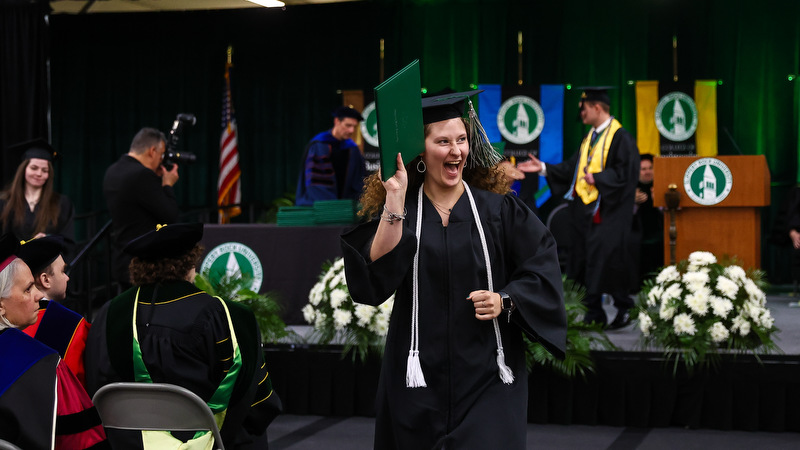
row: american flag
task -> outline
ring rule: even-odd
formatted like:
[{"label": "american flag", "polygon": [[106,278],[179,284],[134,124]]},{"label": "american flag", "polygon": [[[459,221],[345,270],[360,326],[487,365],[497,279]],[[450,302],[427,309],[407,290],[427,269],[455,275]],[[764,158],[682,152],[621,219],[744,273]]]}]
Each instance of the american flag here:
[{"label": "american flag", "polygon": [[[225,85],[223,93],[222,120],[222,131],[220,143],[220,157],[218,189],[219,223],[228,223],[230,218],[240,214],[242,210],[238,207],[241,201],[240,171],[239,162],[236,124],[231,96],[231,82],[230,78],[232,64],[231,59],[232,49],[228,47],[228,58],[225,69]],[[227,205],[238,205],[231,208]]]}]

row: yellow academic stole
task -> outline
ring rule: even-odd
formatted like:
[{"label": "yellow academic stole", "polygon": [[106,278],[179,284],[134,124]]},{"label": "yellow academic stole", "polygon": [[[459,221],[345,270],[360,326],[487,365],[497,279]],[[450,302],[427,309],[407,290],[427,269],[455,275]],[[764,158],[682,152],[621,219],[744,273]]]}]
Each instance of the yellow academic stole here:
[{"label": "yellow academic stole", "polygon": [[597,137],[596,142],[592,146],[590,135],[587,135],[582,142],[580,150],[580,156],[576,173],[575,192],[581,199],[584,204],[589,204],[598,199],[599,192],[596,187],[587,183],[584,178],[588,168],[588,173],[596,173],[600,172],[604,169],[609,149],[613,140],[614,135],[622,126],[616,119],[612,119],[610,125]]}]

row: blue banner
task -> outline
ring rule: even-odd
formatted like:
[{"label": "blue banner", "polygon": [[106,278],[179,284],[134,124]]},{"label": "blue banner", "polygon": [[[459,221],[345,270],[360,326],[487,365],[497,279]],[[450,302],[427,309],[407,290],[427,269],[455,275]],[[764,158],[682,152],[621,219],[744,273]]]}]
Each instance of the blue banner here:
[{"label": "blue banner", "polygon": [[[479,96],[479,117],[491,141],[503,146],[505,155],[516,160],[527,160],[527,154],[532,153],[544,162],[552,164],[561,162],[563,158],[563,139],[564,85],[542,85],[538,87],[521,87],[517,86],[505,87],[493,84],[478,85],[484,91]],[[537,208],[550,198],[550,191],[544,177],[539,177],[538,187],[533,194]],[[517,193],[522,197],[527,197],[523,190]]]}]

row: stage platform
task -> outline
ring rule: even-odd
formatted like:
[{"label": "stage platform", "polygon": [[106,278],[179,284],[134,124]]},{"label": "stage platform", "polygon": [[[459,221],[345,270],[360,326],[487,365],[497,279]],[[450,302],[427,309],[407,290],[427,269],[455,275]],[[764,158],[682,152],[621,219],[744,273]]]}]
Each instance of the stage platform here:
[{"label": "stage platform", "polygon": [[[619,350],[593,352],[597,372],[584,378],[566,379],[548,370],[537,368],[529,375],[529,401],[528,422],[534,424],[580,425],[648,428],[669,427],[778,432],[800,430],[800,308],[791,306],[797,299],[786,294],[768,295],[768,305],[780,331],[774,339],[783,353],[756,357],[744,355],[724,355],[719,367],[690,375],[680,368],[675,375],[656,349],[643,349],[640,345],[640,331],[633,325],[606,333]],[[318,346],[303,344],[283,344],[267,347],[266,358],[274,379],[274,386],[284,402],[286,414],[334,417],[374,417],[374,398],[380,363],[376,356],[363,363],[341,358],[341,346]],[[609,317],[615,314],[614,307],[606,306]],[[308,328],[298,326],[297,331],[306,332]]]}]

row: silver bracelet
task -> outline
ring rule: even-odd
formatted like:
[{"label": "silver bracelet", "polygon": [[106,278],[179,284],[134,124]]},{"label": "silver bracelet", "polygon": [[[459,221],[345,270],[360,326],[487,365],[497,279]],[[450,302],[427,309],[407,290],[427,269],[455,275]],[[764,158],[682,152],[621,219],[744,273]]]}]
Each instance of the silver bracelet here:
[{"label": "silver bracelet", "polygon": [[395,213],[388,210],[385,204],[383,208],[383,213],[380,215],[381,219],[387,222],[391,225],[396,221],[400,221],[405,219],[407,211],[405,207],[402,214]]}]

